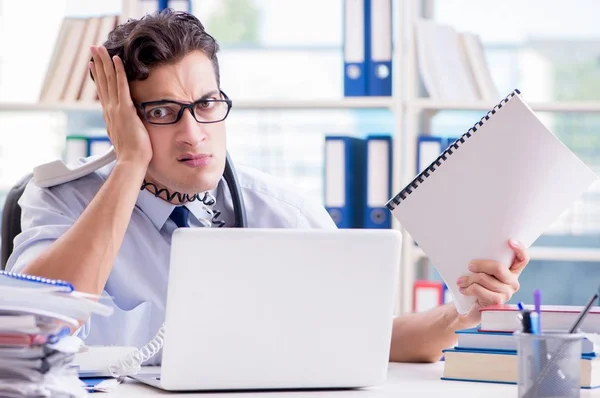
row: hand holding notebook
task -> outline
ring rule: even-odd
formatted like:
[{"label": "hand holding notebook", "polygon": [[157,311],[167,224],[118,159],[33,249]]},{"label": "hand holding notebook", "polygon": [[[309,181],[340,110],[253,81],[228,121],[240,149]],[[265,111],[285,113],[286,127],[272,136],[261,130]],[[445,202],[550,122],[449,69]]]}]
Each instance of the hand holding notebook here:
[{"label": "hand holding notebook", "polygon": [[514,253],[507,243],[509,239],[515,239],[528,248],[598,177],[549,131],[515,90],[447,149],[427,168],[386,204],[388,208],[429,258],[451,291],[457,310],[462,314],[467,313],[476,300],[472,297],[461,294],[456,284],[458,278],[469,273],[468,264],[474,259],[490,259],[508,267],[513,263]]}]

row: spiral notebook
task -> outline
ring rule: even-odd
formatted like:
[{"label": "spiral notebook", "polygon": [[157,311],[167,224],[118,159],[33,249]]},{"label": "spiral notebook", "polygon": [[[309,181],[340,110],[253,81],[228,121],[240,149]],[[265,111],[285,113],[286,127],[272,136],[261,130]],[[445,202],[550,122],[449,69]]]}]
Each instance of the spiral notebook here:
[{"label": "spiral notebook", "polygon": [[474,259],[492,259],[509,266],[514,255],[507,243],[509,238],[517,239],[528,247],[597,180],[597,176],[542,123],[522,98],[519,90],[515,90],[492,109],[477,123],[452,144],[411,182],[387,203],[387,207],[429,258],[451,291],[457,310],[465,314],[474,302],[474,298],[461,295],[455,281],[468,272],[468,263]]}]

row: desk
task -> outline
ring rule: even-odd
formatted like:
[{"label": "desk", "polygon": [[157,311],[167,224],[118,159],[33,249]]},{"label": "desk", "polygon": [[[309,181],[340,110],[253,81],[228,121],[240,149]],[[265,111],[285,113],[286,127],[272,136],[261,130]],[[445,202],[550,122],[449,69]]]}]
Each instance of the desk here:
[{"label": "desk", "polygon": [[[388,381],[382,386],[354,390],[273,392],[233,393],[169,393],[128,379],[109,394],[92,394],[91,397],[104,398],[134,398],[151,396],[166,395],[174,397],[198,397],[209,398],[216,397],[223,398],[227,397],[244,398],[248,397],[287,398],[296,398],[300,397],[321,398],[356,397],[360,398],[383,397],[392,397],[397,398],[410,397],[467,398],[474,397],[497,398],[517,397],[517,386],[513,385],[469,382],[447,381],[439,380],[443,370],[443,362],[431,364],[413,364],[389,363]],[[581,390],[581,397],[600,397],[600,389],[595,390]]]}]

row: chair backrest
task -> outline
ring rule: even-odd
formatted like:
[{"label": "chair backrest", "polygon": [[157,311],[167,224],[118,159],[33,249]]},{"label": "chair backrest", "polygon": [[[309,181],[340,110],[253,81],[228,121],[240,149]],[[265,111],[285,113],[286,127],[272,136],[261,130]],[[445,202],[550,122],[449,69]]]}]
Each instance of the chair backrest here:
[{"label": "chair backrest", "polygon": [[11,188],[6,197],[2,213],[2,222],[0,235],[1,243],[1,258],[0,269],[4,270],[7,262],[13,250],[13,243],[14,239],[21,231],[21,209],[18,202],[23,193],[26,186],[32,177],[32,174],[28,174],[20,180]]}]

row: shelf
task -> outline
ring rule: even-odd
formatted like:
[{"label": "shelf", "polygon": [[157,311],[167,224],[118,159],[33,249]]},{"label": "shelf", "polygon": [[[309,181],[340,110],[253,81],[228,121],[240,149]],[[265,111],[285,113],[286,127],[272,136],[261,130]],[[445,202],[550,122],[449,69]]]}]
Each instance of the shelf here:
[{"label": "shelf", "polygon": [[[292,110],[313,109],[392,109],[394,105],[394,97],[350,97],[341,99],[327,100],[234,100],[234,109],[255,110],[275,110],[288,109]],[[0,111],[31,111],[38,112],[47,111],[58,112],[81,111],[92,111],[97,112],[101,110],[99,103],[79,102],[63,103],[0,103]],[[478,110],[487,111],[493,108],[497,103],[484,101],[472,102],[441,101],[434,101],[426,99],[420,99],[405,103],[416,110]],[[528,103],[534,111],[545,112],[600,112],[600,101],[589,101],[587,102],[566,102]]]},{"label": "shelf", "polygon": [[80,103],[0,103],[0,111],[5,112],[59,112],[82,111],[87,111],[100,112],[101,108],[99,104],[95,103],[85,103]]},{"label": "shelf", "polygon": [[349,97],[344,99],[332,100],[267,100],[263,101],[259,100],[234,100],[233,107],[243,109],[349,109],[362,109],[366,108],[375,109],[390,109],[393,105],[393,97]]},{"label": "shelf", "polygon": [[[492,109],[497,103],[485,101],[470,102],[450,101],[435,101],[428,99],[418,99],[407,103],[416,110],[481,110],[488,111]],[[536,112],[600,112],[600,101],[582,101],[578,102],[528,102],[529,106]]]},{"label": "shelf", "polygon": [[[528,249],[528,251],[531,260],[562,261],[600,262],[600,249],[592,248],[581,248],[559,247],[551,247],[533,246]],[[422,249],[418,247],[414,247],[413,252],[415,261],[416,261],[426,256]]]},{"label": "shelf", "polygon": [[[233,100],[233,109],[256,110],[280,110],[285,109],[294,110],[309,109],[313,110],[317,109],[390,109],[393,105],[393,97],[350,97],[334,100]],[[0,111],[21,112],[63,112],[84,111],[101,112],[100,104],[95,102],[65,102],[63,103],[0,103]]]}]

